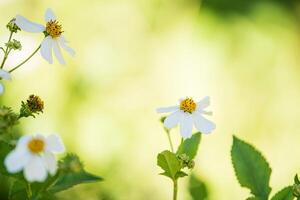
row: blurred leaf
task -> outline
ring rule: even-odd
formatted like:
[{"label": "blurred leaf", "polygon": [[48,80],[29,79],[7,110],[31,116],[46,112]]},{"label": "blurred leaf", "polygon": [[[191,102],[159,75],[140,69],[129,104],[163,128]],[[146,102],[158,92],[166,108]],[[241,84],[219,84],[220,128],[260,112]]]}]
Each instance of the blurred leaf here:
[{"label": "blurred leaf", "polygon": [[192,160],[196,156],[198,148],[201,138],[201,133],[197,132],[199,133],[195,133],[191,138],[186,139],[182,142],[178,148],[177,152],[178,156],[180,154],[185,154]]},{"label": "blurred leaf", "polygon": [[204,183],[198,178],[193,174],[190,176],[189,183],[189,191],[191,195],[193,200],[206,200],[208,198],[208,194],[207,189]]},{"label": "blurred leaf", "polygon": [[233,143],[231,151],[231,155],[232,161],[236,176],[239,182],[242,187],[246,187],[250,189],[252,194],[259,198],[263,200],[267,200],[271,189],[269,186],[269,182],[270,178],[271,170],[268,163],[259,151],[258,151],[252,146],[234,136],[233,139]]},{"label": "blurred leaf", "polygon": [[60,174],[58,176],[57,180],[54,185],[49,188],[48,191],[51,192],[55,193],[64,190],[68,189],[76,185],[84,183],[89,183],[101,181],[103,180],[102,178],[89,173],[82,170],[83,171],[75,172],[60,172]]},{"label": "blurred leaf", "polygon": [[293,194],[293,190],[292,186],[287,186],[289,187],[286,187],[281,190],[272,197],[271,200],[293,200],[294,198]]},{"label": "blurred leaf", "polygon": [[[170,179],[175,180],[183,174],[180,173],[181,167],[181,165],[175,154],[171,152],[166,150],[158,154],[157,159],[157,165],[161,167],[164,171],[164,172],[160,174],[172,178]],[[177,175],[178,172],[179,174]]]}]

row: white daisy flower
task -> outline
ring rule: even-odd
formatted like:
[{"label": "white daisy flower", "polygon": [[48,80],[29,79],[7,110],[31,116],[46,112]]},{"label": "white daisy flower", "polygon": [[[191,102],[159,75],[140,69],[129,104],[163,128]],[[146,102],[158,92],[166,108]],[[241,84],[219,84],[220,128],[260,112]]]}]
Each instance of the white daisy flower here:
[{"label": "white daisy flower", "polygon": [[24,175],[27,181],[32,182],[36,181],[38,182],[42,182],[46,180],[49,172],[52,176],[56,174],[57,168],[57,162],[54,153],[63,153],[65,149],[64,145],[58,135],[53,134],[46,137],[40,135],[32,136],[28,135],[22,136],[19,140],[15,149],[9,153],[5,159],[4,163],[8,172],[11,173],[17,173],[23,170]]},{"label": "white daisy flower", "polygon": [[191,137],[193,128],[193,125],[195,125],[195,128],[202,133],[208,134],[212,132],[216,127],[214,123],[208,120],[201,115],[206,114],[211,114],[211,112],[204,111],[205,108],[209,106],[209,97],[205,97],[204,99],[196,103],[192,98],[180,99],[180,102],[178,106],[175,106],[159,108],[157,110],[158,113],[167,113],[172,112],[172,114],[167,117],[164,121],[164,126],[170,129],[174,127],[178,124],[180,124],[180,130],[181,136],[185,139]]},{"label": "white daisy flower", "polygon": [[38,33],[43,32],[46,36],[42,42],[40,52],[43,58],[49,62],[51,65],[53,62],[52,51],[53,51],[56,57],[61,64],[65,64],[65,61],[63,56],[61,52],[61,48],[68,52],[71,56],[75,56],[75,51],[67,45],[67,41],[66,40],[62,35],[63,32],[62,27],[57,20],[56,16],[55,15],[52,10],[48,8],[46,11],[45,16],[45,20],[46,24],[45,26],[37,23],[32,22],[20,15],[16,15],[16,22],[17,26],[21,28],[23,30],[29,32]]},{"label": "white daisy flower", "polygon": [[[0,79],[11,80],[11,76],[10,73],[4,70],[0,69]],[[4,90],[4,86],[0,83],[0,95],[3,94]]]}]

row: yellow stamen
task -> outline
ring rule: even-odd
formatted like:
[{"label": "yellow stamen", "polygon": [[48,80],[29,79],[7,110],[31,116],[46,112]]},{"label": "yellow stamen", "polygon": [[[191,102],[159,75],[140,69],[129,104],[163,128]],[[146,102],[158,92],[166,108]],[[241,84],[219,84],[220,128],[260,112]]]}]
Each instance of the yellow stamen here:
[{"label": "yellow stamen", "polygon": [[28,147],[31,152],[36,154],[40,153],[44,151],[45,144],[43,140],[35,138],[33,139],[28,143]]},{"label": "yellow stamen", "polygon": [[191,113],[195,111],[196,109],[196,104],[192,98],[188,98],[184,99],[184,100],[180,102],[180,109],[184,111],[184,112],[188,112]]},{"label": "yellow stamen", "polygon": [[57,20],[49,20],[51,21],[47,22],[46,27],[46,32],[53,38],[59,37],[63,32],[62,29],[62,27]]}]

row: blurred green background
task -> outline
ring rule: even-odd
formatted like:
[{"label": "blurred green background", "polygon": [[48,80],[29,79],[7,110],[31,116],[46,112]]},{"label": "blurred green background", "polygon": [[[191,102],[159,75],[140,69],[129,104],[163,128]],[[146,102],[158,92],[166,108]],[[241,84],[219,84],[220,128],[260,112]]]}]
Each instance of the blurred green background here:
[{"label": "blurred green background", "polygon": [[[63,67],[57,63],[50,65],[38,55],[14,74],[12,82],[6,82],[6,93],[1,98],[6,105],[18,108],[20,101],[26,99],[29,94],[38,94],[45,100],[45,113],[34,119],[25,119],[22,124],[25,133],[58,133],[63,137],[68,150],[79,154],[88,170],[104,177],[105,182],[80,186],[59,195],[62,199],[70,200],[84,199],[127,200],[161,200],[170,199],[172,191],[172,183],[166,178],[158,175],[161,171],[156,165],[156,154],[169,147],[155,109],[160,106],[176,104],[178,98],[190,96],[198,100],[209,94],[211,98],[211,109],[215,114],[209,118],[217,124],[217,130],[211,135],[204,135],[196,162],[195,173],[207,183],[211,200],[236,199],[245,199],[248,195],[248,190],[240,188],[234,176],[230,158],[230,150],[233,133],[253,144],[264,153],[273,169],[271,179],[272,193],[291,183],[295,173],[299,172],[300,108],[300,5],[299,0],[105,0],[0,0],[1,19],[0,42],[5,42],[8,36],[5,26],[9,19],[20,13],[34,21],[42,23],[45,10],[50,7],[55,11],[65,31],[65,36],[77,53],[75,59],[67,56],[67,65]],[[17,36],[23,41],[23,51],[15,53],[8,61],[9,66],[15,64],[24,58],[41,42],[42,35],[22,32]],[[179,200],[186,200],[190,198],[187,191],[187,180],[179,182]],[[172,136],[178,145],[179,139],[178,130],[174,130]]]}]

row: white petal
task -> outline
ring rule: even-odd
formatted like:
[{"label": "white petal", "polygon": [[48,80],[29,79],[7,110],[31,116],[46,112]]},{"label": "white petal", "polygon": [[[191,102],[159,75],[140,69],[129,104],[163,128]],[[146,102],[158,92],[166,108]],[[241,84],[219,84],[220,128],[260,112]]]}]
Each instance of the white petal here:
[{"label": "white petal", "polygon": [[30,21],[24,17],[20,15],[17,15],[16,18],[16,22],[15,22],[19,28],[20,27],[23,30],[29,32],[37,33],[42,32],[46,29],[45,28],[43,25],[35,23]]},{"label": "white petal", "polygon": [[65,63],[65,61],[62,54],[57,40],[53,40],[53,47],[54,53],[60,64],[64,65]]},{"label": "white petal", "polygon": [[53,43],[54,43],[52,38],[50,37],[52,36],[48,36],[45,38],[44,39],[41,44],[41,48],[40,50],[41,56],[51,64],[53,63],[52,50]]},{"label": "white petal", "polygon": [[197,110],[202,110],[209,106],[210,102],[210,100],[209,96],[206,96],[206,97],[202,99],[202,100],[197,103]]},{"label": "white petal", "polygon": [[0,78],[7,80],[11,80],[11,74],[8,72],[4,70],[0,69]]},{"label": "white petal", "polygon": [[45,181],[47,177],[47,173],[46,166],[43,160],[40,156],[34,155],[36,156],[32,156],[25,167],[24,171],[24,175],[27,181],[32,182],[36,181],[41,182]]},{"label": "white petal", "polygon": [[169,107],[163,107],[156,109],[157,113],[165,113],[177,111],[179,110],[179,107],[177,106],[171,106]]},{"label": "white petal", "polygon": [[50,152],[58,153],[62,153],[66,150],[65,149],[64,145],[61,139],[58,135],[54,134],[50,135],[46,138],[46,150]]},{"label": "white petal", "polygon": [[49,172],[52,176],[56,174],[57,170],[57,164],[54,154],[50,152],[47,152],[45,153],[43,158],[46,165],[46,167]]},{"label": "white petal", "polygon": [[27,146],[29,141],[32,140],[33,137],[30,135],[25,135],[23,136],[18,140],[16,148],[17,150],[26,151],[28,150],[28,146]]},{"label": "white petal", "polygon": [[194,122],[196,129],[200,131],[202,133],[207,134],[212,132],[216,127],[216,125],[212,122],[203,117],[200,113],[195,112],[193,115]]},{"label": "white petal", "polygon": [[193,119],[192,114],[186,113],[183,114],[185,115],[181,118],[180,125],[180,131],[181,135],[184,139],[188,138],[192,136],[193,123]]},{"label": "white petal", "polygon": [[75,51],[70,47],[66,44],[68,43],[63,36],[60,36],[58,39],[59,44],[61,47],[62,48],[72,56],[76,55],[75,54]]},{"label": "white petal", "polygon": [[45,21],[48,22],[52,20],[52,21],[56,20],[56,17],[53,11],[51,10],[53,9],[48,8],[45,13]]},{"label": "white petal", "polygon": [[30,154],[26,151],[18,150],[12,150],[6,157],[4,163],[6,168],[9,173],[16,173],[20,171],[25,167],[28,162],[30,158]]},{"label": "white petal", "polygon": [[173,113],[167,117],[166,118],[164,122],[164,126],[167,128],[169,128],[169,129],[174,127],[179,123],[181,118],[183,114],[181,111],[177,111]]},{"label": "white petal", "polygon": [[4,92],[4,87],[0,82],[0,94],[1,96]]}]

